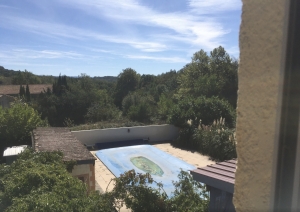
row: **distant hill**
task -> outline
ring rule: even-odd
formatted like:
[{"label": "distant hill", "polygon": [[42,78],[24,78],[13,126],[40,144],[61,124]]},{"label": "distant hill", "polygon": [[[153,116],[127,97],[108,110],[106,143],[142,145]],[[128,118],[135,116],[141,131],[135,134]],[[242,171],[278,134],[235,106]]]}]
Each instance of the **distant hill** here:
[{"label": "distant hill", "polygon": [[[46,76],[47,75],[36,75],[28,71],[18,71],[6,69],[2,66],[0,66],[0,85],[17,85],[24,84],[22,85],[29,84],[52,84],[58,76],[54,76],[50,75]],[[113,83],[117,82],[117,77],[111,76],[106,76],[102,77],[95,77],[91,78],[96,81],[100,81],[104,82]],[[72,78],[76,78],[78,77],[68,76],[66,76]]]}]

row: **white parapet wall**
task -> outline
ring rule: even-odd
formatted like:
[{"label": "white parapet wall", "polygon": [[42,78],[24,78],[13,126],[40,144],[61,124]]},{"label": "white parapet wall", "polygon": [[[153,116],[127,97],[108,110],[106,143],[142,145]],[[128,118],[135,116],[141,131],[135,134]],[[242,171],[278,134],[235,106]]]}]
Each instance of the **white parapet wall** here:
[{"label": "white parapet wall", "polygon": [[91,146],[97,143],[120,141],[139,139],[149,139],[149,142],[156,142],[171,141],[177,138],[179,134],[179,129],[173,125],[169,125],[154,125],[144,126],[126,127],[116,128],[98,129],[90,130],[72,131],[72,134],[81,142],[86,145]]}]

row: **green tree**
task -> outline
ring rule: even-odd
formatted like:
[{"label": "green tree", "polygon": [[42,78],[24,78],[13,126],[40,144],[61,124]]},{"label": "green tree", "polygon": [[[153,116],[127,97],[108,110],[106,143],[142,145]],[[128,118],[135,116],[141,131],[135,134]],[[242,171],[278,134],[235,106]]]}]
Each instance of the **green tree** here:
[{"label": "green tree", "polygon": [[[25,103],[14,103],[10,108],[4,109],[0,106],[0,150],[1,154],[5,147],[21,145],[31,145],[31,137],[30,132],[38,126],[44,126],[47,124],[41,118],[37,111],[32,108],[32,107]],[[2,158],[2,153],[1,155]]]},{"label": "green tree", "polygon": [[[91,115],[97,113],[96,109],[98,106],[102,106],[106,107],[103,103],[99,103],[104,99],[105,94],[97,88],[96,83],[88,76],[84,74],[75,79],[68,79],[64,76],[60,76],[57,81],[53,85],[53,90],[48,90],[41,93],[38,97],[36,107],[38,111],[42,114],[42,119],[47,117],[51,126],[66,126],[65,122],[77,124],[83,124],[88,118],[87,116],[88,112],[91,119]],[[105,99],[106,103],[104,104],[109,103]],[[101,116],[98,112],[99,118]]]},{"label": "green tree", "polygon": [[162,184],[155,182],[149,173],[144,174],[136,173],[133,169],[121,175],[120,177],[113,180],[115,185],[114,189],[111,192],[112,197],[114,197],[114,205],[118,208],[124,205],[133,211],[156,212],[167,212],[176,211],[183,212],[187,211],[191,212],[202,211],[207,211],[209,199],[208,194],[204,186],[193,180],[191,175],[183,171],[180,172],[178,181],[173,183],[175,188],[174,192],[172,197],[168,197],[166,193],[164,192]]},{"label": "green tree", "polygon": [[19,71],[13,74],[11,82],[16,85],[25,84],[40,84],[41,82],[41,81],[38,76],[36,76],[30,72],[26,70],[23,72]]},{"label": "green tree", "polygon": [[23,98],[26,96],[26,92],[24,86],[20,85],[19,91],[19,95],[22,99]]},{"label": "green tree", "polygon": [[102,212],[114,211],[111,198],[105,194],[101,195],[94,192],[88,193],[86,185],[78,179],[71,176],[67,169],[72,170],[72,163],[67,163],[63,162],[63,156],[61,152],[34,152],[28,149],[21,153],[16,161],[10,165],[0,165],[0,211],[13,212],[19,212],[30,211],[35,212],[54,211],[58,212],[73,211],[85,211],[89,212],[96,211],[104,211]]},{"label": "green tree", "polygon": [[30,102],[31,98],[28,84],[27,83],[26,88],[25,95],[27,103],[28,102]]},{"label": "green tree", "polygon": [[169,122],[177,126],[182,127],[186,126],[186,123],[189,122],[196,128],[201,124],[207,125],[211,125],[214,121],[222,117],[226,120],[227,125],[230,127],[235,127],[235,111],[229,103],[225,100],[220,99],[217,97],[206,98],[205,96],[201,96],[197,98],[193,98],[188,96],[183,98],[175,105],[171,109],[169,118]]},{"label": "green tree", "polygon": [[152,115],[154,101],[151,95],[142,96],[140,93],[134,92],[135,93],[130,93],[123,99],[122,103],[123,115],[129,117],[131,120],[136,121],[145,122],[149,122],[150,119]]},{"label": "green tree", "polygon": [[172,99],[166,95],[165,94],[161,94],[159,99],[158,106],[158,114],[160,118],[160,119],[164,120],[168,119],[167,118],[170,114],[170,109],[173,107],[174,103]]},{"label": "green tree", "polygon": [[123,98],[131,91],[133,91],[137,89],[139,84],[139,80],[140,76],[138,75],[136,71],[131,68],[125,68],[118,76],[118,78],[116,86],[115,100],[115,104],[119,107],[121,108]]},{"label": "green tree", "polygon": [[99,90],[98,93],[99,93],[99,97],[97,100],[97,102],[93,103],[88,109],[86,116],[85,116],[87,121],[89,122],[93,122],[104,121],[116,118],[118,118],[120,114],[120,112],[116,106],[114,105],[113,100],[109,95],[106,90]]},{"label": "green tree", "polygon": [[176,97],[181,98],[187,95],[193,96],[195,99],[199,96],[203,95],[207,97],[217,96],[222,99],[226,99],[234,108],[236,107],[237,95],[237,73],[238,63],[235,59],[230,57],[223,47],[219,46],[221,47],[216,48],[211,51],[210,56],[203,50],[198,51],[193,55],[191,63],[187,64],[180,73],[178,80],[179,84],[179,90]]}]

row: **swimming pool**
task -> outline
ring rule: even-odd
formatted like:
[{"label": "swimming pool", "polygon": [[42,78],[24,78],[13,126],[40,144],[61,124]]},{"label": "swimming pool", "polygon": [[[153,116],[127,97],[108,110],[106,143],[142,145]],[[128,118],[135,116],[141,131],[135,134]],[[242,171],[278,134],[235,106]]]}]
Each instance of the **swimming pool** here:
[{"label": "swimming pool", "polygon": [[195,169],[196,167],[185,162],[169,154],[150,145],[140,145],[136,146],[132,146],[115,148],[100,150],[96,152],[96,155],[117,178],[126,171],[133,169],[139,173],[150,173],[154,180],[163,184],[164,189],[169,196],[171,196],[171,192],[175,189],[171,181],[178,181],[177,177],[181,169],[187,171]]}]

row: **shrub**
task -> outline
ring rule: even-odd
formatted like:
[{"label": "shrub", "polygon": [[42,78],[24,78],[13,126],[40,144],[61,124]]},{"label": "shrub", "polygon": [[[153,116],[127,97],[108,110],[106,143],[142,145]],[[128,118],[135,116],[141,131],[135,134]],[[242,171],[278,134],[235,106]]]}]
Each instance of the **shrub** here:
[{"label": "shrub", "polygon": [[226,124],[230,127],[235,127],[235,112],[231,105],[225,100],[217,98],[219,97],[214,97],[208,98],[204,96],[201,96],[195,99],[189,96],[186,97],[179,100],[178,104],[171,108],[170,114],[168,119],[169,123],[173,124],[177,126],[181,127],[185,125],[190,119],[192,125],[196,128],[200,123],[206,125],[212,125],[213,121],[223,116],[226,120]]},{"label": "shrub", "polygon": [[218,161],[222,161],[231,159],[237,157],[236,152],[235,137],[235,133],[233,129],[226,127],[224,123],[224,119],[220,118],[222,119],[216,121],[210,126],[201,125],[196,131],[193,138],[194,143],[196,143],[198,151],[203,154],[208,155],[213,159]]},{"label": "shrub", "polygon": [[185,147],[191,148],[205,155],[210,156],[212,160],[221,161],[228,160],[237,157],[236,151],[235,138],[235,133],[234,129],[228,128],[225,124],[225,119],[221,118],[222,119],[216,121],[211,125],[199,125],[197,129],[192,126],[187,126],[180,130],[180,134],[178,138],[175,142],[175,144]]},{"label": "shrub", "polygon": [[30,149],[27,149],[19,155],[17,160],[10,165],[0,165],[0,211],[13,212],[34,211],[32,212],[49,211],[54,211],[58,212],[71,211],[77,212],[84,211],[89,212],[96,211],[103,212],[114,211],[111,198],[105,194],[99,194],[95,192],[88,193],[86,186],[78,179],[71,176],[67,169],[71,170],[74,163],[67,163],[63,162],[63,156],[61,152],[34,152]]},{"label": "shrub", "polygon": [[172,197],[168,197],[166,193],[164,192],[162,184],[155,182],[149,173],[143,174],[137,173],[133,170],[124,173],[118,178],[113,179],[115,185],[114,189],[109,194],[114,197],[114,204],[118,209],[124,205],[132,211],[157,212],[186,211],[207,211],[209,199],[205,186],[193,180],[192,176],[182,170],[178,176],[179,180],[173,183],[175,189]]},{"label": "shrub", "polygon": [[5,147],[11,146],[24,145],[31,145],[31,139],[30,132],[38,126],[46,126],[47,122],[42,120],[40,116],[37,111],[27,104],[22,102],[18,102],[13,104],[10,108],[4,109],[1,106],[0,109],[0,158],[2,157],[2,153]]},{"label": "shrub", "polygon": [[98,103],[94,103],[90,108],[89,106],[87,113],[85,117],[88,122],[92,123],[100,121],[104,121],[116,118],[120,115],[120,112],[114,104],[110,103],[100,102],[96,102]]},{"label": "shrub", "polygon": [[135,92],[136,93],[129,93],[123,100],[122,105],[123,111],[123,115],[134,121],[145,122],[149,122],[152,115],[153,107],[154,102],[152,97],[150,96],[144,96],[140,94]]}]

